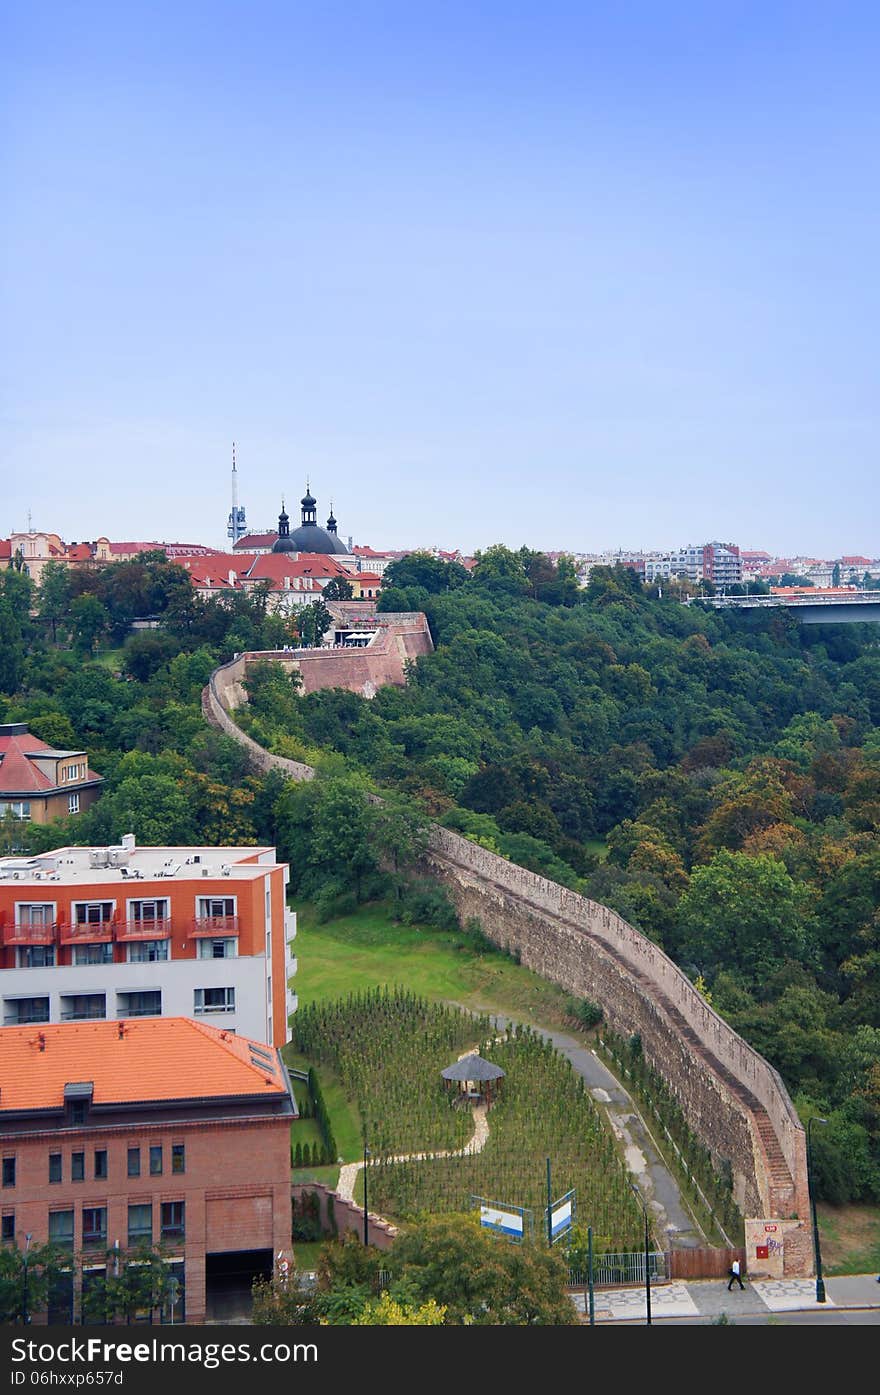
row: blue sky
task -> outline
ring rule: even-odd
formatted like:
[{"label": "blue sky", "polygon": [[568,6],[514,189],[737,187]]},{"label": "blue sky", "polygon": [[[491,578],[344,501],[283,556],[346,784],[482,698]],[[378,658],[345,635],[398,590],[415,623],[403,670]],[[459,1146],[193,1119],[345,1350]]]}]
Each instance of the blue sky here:
[{"label": "blue sky", "polygon": [[880,11],[873,4],[715,3],[418,2],[62,3],[7,8],[1,64],[3,218],[0,224],[0,536],[32,522],[74,540],[99,536],[224,543],[232,440],[249,524],[272,526],[283,492],[293,515],[308,476],[323,520],[332,499],[342,534],[376,547],[527,545],[543,548],[663,547],[718,538],[783,554],[879,553],[878,202]]}]

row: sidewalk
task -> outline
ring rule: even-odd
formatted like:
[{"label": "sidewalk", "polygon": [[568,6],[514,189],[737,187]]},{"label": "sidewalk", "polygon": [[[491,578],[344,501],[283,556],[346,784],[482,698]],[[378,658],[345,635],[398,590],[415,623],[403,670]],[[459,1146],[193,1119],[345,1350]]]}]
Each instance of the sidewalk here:
[{"label": "sidewalk", "polygon": [[[739,1315],[761,1315],[797,1311],[825,1311],[835,1307],[857,1309],[880,1308],[880,1285],[875,1274],[825,1278],[826,1303],[816,1303],[816,1279],[746,1280],[742,1293],[736,1286],[728,1292],[726,1279],[657,1282],[651,1286],[651,1318],[663,1319],[674,1318],[719,1317],[724,1314],[733,1321]],[[594,1289],[594,1311],[596,1323],[646,1320],[646,1297],[644,1287]],[[579,1313],[587,1313],[586,1292],[575,1292],[572,1296]]]}]

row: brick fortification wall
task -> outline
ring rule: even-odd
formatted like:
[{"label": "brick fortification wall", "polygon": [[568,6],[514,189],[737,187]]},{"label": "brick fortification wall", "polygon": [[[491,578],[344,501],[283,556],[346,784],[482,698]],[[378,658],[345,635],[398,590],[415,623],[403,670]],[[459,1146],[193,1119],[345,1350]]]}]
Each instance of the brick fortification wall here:
[{"label": "brick fortification wall", "polygon": [[[357,1203],[341,1198],[324,1184],[314,1182],[293,1184],[291,1190],[294,1203],[298,1205],[304,1194],[315,1193],[319,1201],[321,1226],[324,1234],[329,1236],[335,1223],[339,1236],[352,1231],[363,1237],[364,1211]],[[384,1251],[390,1249],[398,1233],[397,1228],[389,1222],[370,1213],[368,1220],[368,1235],[369,1243]],[[331,1196],[333,1205],[333,1218],[331,1223],[329,1205]],[[296,1251],[296,1242],[293,1243],[294,1255]]]},{"label": "brick fortification wall", "polygon": [[[522,963],[575,996],[586,997],[602,1005],[610,1029],[623,1036],[639,1033],[645,1057],[677,1097],[693,1131],[709,1149],[718,1167],[728,1162],[733,1172],[735,1199],[745,1215],[770,1218],[809,1216],[805,1134],[779,1074],[717,1015],[663,951],[608,908],[501,858],[452,832],[433,825],[423,868],[446,885],[463,919],[478,916],[486,934],[495,943],[519,955]],[[248,747],[258,769],[278,768],[294,779],[313,778],[311,767],[270,755],[244,735],[230,718],[222,699],[244,674],[241,660],[216,672],[202,697],[206,718]],[[792,1257],[792,1273],[811,1262]]]}]

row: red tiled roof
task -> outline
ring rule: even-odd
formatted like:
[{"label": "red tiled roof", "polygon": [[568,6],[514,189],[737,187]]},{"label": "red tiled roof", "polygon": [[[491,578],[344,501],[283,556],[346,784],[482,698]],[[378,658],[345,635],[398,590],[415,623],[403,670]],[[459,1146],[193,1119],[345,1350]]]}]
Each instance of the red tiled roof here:
[{"label": "red tiled roof", "polygon": [[36,1025],[0,1029],[0,1112],[62,1107],[66,1083],[92,1082],[94,1104],[122,1104],[132,1101],[162,1101],[212,1097],[255,1095],[276,1096],[287,1091],[274,1048],[187,1018],[163,1018]]},{"label": "red tiled roof", "polygon": [[[54,748],[29,733],[19,735],[0,735],[0,794],[42,794],[59,788],[28,758],[39,753],[53,753]],[[89,768],[85,780],[97,780],[102,778]],[[65,784],[64,789],[74,788],[82,780]]]},{"label": "red tiled roof", "polygon": [[264,533],[249,533],[234,543],[234,548],[246,551],[254,547],[271,547],[278,538],[278,531]]},{"label": "red tiled roof", "polygon": [[249,581],[266,580],[281,583],[286,576],[292,578],[309,577],[320,579],[338,577],[348,577],[352,575],[333,555],[316,553],[300,553],[296,555],[280,553],[269,553],[256,556],[245,574],[245,579]]}]

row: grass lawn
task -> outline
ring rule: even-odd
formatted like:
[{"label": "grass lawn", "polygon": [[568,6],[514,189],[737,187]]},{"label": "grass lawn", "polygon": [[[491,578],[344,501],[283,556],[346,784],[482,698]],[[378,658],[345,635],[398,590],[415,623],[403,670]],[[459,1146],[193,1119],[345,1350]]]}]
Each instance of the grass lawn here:
[{"label": "grass lawn", "polygon": [[295,986],[301,1004],[333,1000],[372,987],[401,985],[428,999],[455,1002],[478,1011],[506,1012],[529,1024],[572,1028],[565,1009],[571,995],[520,965],[501,951],[476,949],[465,935],[393,923],[389,905],[377,903],[334,921],[320,925],[311,905],[298,906],[298,932],[295,947],[299,965]]},{"label": "grass lawn", "polygon": [[880,1273],[880,1207],[855,1206],[835,1207],[818,1202],[817,1211],[823,1272],[828,1276],[847,1274]]}]

